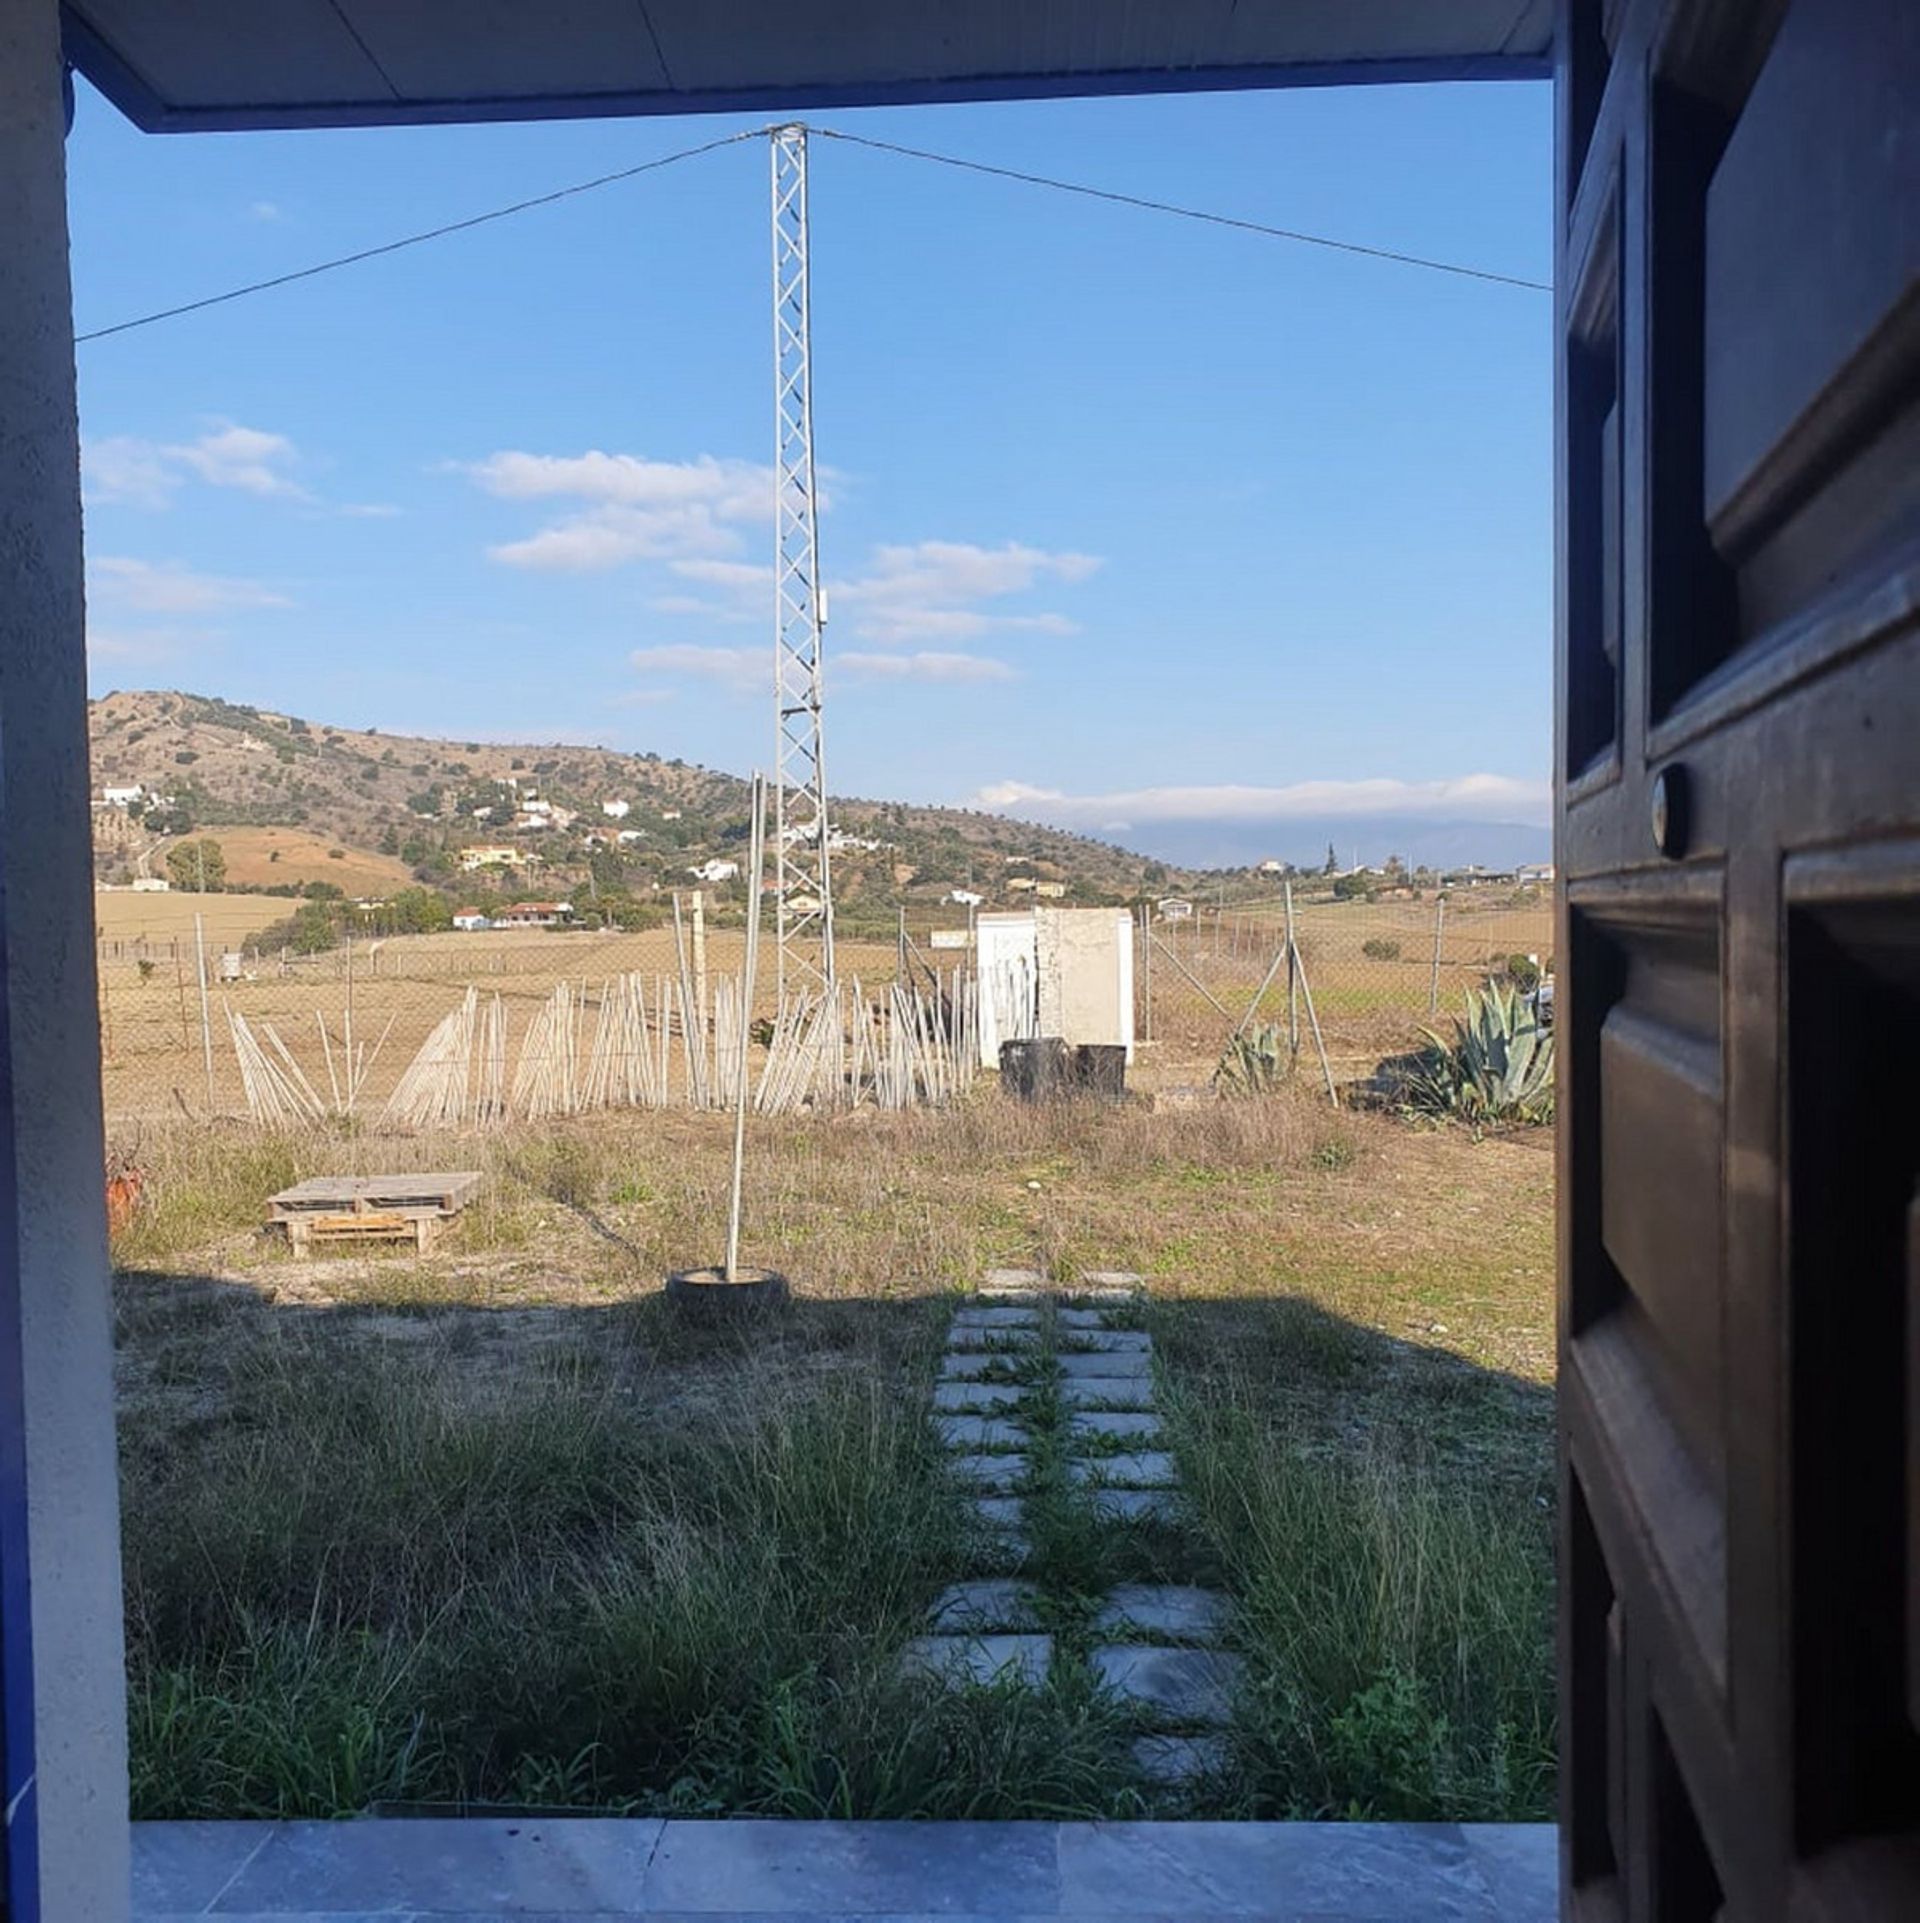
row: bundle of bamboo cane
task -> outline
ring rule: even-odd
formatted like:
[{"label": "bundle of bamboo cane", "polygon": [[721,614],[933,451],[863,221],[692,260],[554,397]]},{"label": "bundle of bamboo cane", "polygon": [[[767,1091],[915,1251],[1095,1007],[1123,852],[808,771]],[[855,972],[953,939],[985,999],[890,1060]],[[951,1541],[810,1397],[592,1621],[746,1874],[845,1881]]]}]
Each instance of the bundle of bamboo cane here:
[{"label": "bundle of bamboo cane", "polygon": [[469,1108],[468,1093],[478,1000],[477,990],[469,986],[459,1006],[435,1026],[401,1076],[380,1117],[382,1126],[417,1127],[458,1125],[467,1119]]},{"label": "bundle of bamboo cane", "polygon": [[563,980],[557,984],[530,1024],[523,1040],[512,1087],[511,1106],[514,1115],[529,1119],[575,1112],[579,1105],[576,1051],[576,995],[572,984]]},{"label": "bundle of bamboo cane", "polygon": [[273,1051],[262,1047],[244,1016],[229,1008],[227,1012],[231,1037],[251,1118],[275,1126],[320,1120],[326,1112],[325,1105],[271,1026],[263,1022],[261,1031]]}]

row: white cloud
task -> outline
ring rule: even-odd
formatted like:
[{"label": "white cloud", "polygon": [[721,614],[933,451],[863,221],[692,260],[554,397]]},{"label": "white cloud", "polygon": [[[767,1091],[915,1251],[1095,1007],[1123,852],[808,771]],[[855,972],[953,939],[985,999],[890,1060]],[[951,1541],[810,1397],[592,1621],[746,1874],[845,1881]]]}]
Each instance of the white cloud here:
[{"label": "white cloud", "polygon": [[1078,631],[1077,624],[1057,613],[986,612],[976,604],[1029,592],[1043,585],[1077,584],[1086,580],[1102,566],[1098,557],[1070,551],[1052,552],[1011,541],[992,548],[966,543],[929,540],[911,544],[888,544],[876,548],[866,574],[830,585],[831,600],[854,606],[853,630],[858,637],[887,645],[919,640],[942,641],[970,639],[993,631],[1069,635]]},{"label": "white cloud", "polygon": [[613,568],[635,560],[702,560],[728,555],[742,544],[737,525],[770,519],[773,499],[773,471],[764,465],[703,455],[688,462],[659,461],[593,450],[577,456],[549,456],[508,449],[463,469],[485,491],[504,500],[559,500],[575,503],[574,511],[529,536],[489,548],[491,558],[509,566],[575,573]]},{"label": "white cloud", "polygon": [[95,503],[122,503],[153,509],[168,507],[181,487],[190,481],[265,498],[311,501],[313,497],[291,475],[299,460],[297,449],[286,436],[223,421],[192,442],[165,443],[134,436],[115,436],[89,441],[83,446],[83,476],[88,499]]},{"label": "white cloud", "polygon": [[1016,670],[1008,663],[994,658],[955,652],[929,651],[884,653],[851,651],[827,655],[827,671],[834,678],[928,681],[942,683],[974,683],[1016,679]]},{"label": "white cloud", "polygon": [[1280,786],[1222,785],[1157,787],[1097,795],[1075,795],[1014,781],[986,785],[972,799],[972,805],[995,810],[1019,809],[1065,825],[1098,827],[1122,818],[1128,822],[1259,822],[1386,815],[1486,821],[1543,822],[1551,809],[1548,783],[1477,773],[1443,780],[1411,782],[1389,777],[1306,781]]},{"label": "white cloud", "polygon": [[628,660],[637,669],[712,681],[733,693],[770,691],[772,667],[769,648],[734,648],[681,643],[647,647],[632,651]]},{"label": "white cloud", "polygon": [[155,563],[128,557],[98,556],[88,563],[88,594],[90,603],[116,614],[156,615],[192,615],[289,606],[288,598],[253,580],[200,573],[173,562]]},{"label": "white cloud", "polygon": [[1064,800],[1065,796],[1060,790],[1036,786],[1016,781],[1008,781],[984,786],[971,800],[971,805],[992,810],[1008,809],[1023,803],[1040,801],[1053,802]]},{"label": "white cloud", "polygon": [[249,217],[257,222],[270,223],[278,222],[284,218],[284,212],[278,204],[270,200],[261,199],[251,202],[248,211]]},{"label": "white cloud", "polygon": [[91,660],[143,666],[175,661],[218,643],[221,637],[214,630],[162,625],[128,628],[98,625],[89,619],[86,632],[86,649]]},{"label": "white cloud", "polygon": [[[774,578],[770,564],[740,558],[744,527],[765,524],[773,514],[774,474],[768,465],[707,455],[673,462],[599,450],[560,456],[505,449],[459,469],[499,500],[569,502],[572,509],[530,534],[491,546],[489,557],[507,566],[557,572],[603,571],[637,562],[663,562],[678,577],[718,591],[717,600],[665,595],[654,602],[657,611],[732,623],[764,610]],[[876,547],[863,573],[827,582],[829,608],[849,607],[851,637],[883,647],[968,642],[992,633],[1064,636],[1078,632],[1077,623],[1055,611],[989,609],[980,604],[1085,581],[1103,565],[1097,556],[1009,541],[996,546],[930,540]]]},{"label": "white cloud", "polygon": [[749,591],[762,595],[773,585],[773,570],[770,565],[702,557],[676,560],[671,564],[673,573],[713,586],[744,592]]},{"label": "white cloud", "polygon": [[[838,627],[840,610],[851,609],[843,625],[853,638],[883,646],[969,642],[993,633],[1068,636],[1079,632],[1078,624],[1061,613],[990,610],[976,604],[1027,592],[1045,584],[1071,584],[1085,580],[1102,565],[1096,557],[1070,552],[1055,553],[1012,542],[993,548],[944,540],[876,547],[864,573],[828,582],[828,603]],[[672,610],[734,621],[766,611],[774,578],[771,566],[712,556],[694,556],[670,561],[673,573],[720,590],[728,599],[700,607],[676,604]]]}]

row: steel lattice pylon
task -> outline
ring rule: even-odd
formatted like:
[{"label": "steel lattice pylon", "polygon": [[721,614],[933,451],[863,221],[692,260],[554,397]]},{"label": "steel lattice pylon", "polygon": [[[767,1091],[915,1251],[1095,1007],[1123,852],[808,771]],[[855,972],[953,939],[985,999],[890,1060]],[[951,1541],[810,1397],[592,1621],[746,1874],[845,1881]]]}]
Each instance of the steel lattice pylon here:
[{"label": "steel lattice pylon", "polygon": [[779,984],[783,999],[790,971],[804,985],[817,987],[835,980],[830,836],[822,733],[822,633],[827,609],[819,568],[810,378],[807,164],[807,130],[795,124],[771,132],[776,457],[775,664],[777,738],[773,822]]}]

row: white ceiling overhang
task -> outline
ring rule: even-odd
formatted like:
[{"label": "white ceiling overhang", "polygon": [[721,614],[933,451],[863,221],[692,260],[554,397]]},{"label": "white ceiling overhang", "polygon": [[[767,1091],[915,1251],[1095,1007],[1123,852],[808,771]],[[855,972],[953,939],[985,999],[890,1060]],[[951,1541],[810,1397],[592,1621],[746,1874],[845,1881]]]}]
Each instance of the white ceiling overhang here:
[{"label": "white ceiling overhang", "polygon": [[67,57],[143,129],[172,131],[734,111],[782,113],[803,108],[1381,81],[1540,77],[1549,69],[1553,0],[66,0]]}]

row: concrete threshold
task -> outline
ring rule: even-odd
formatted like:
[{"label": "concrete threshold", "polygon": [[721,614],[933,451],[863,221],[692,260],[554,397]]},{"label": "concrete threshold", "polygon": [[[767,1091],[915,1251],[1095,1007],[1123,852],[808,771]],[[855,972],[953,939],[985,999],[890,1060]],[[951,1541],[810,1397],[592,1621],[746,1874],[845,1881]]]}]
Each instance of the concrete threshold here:
[{"label": "concrete threshold", "polygon": [[1202,1923],[1309,1916],[1322,1923],[1543,1923],[1556,1916],[1557,1837],[1552,1825],[1111,1822],[924,1822],[680,1821],[527,1817],[265,1823],[142,1823],[133,1828],[134,1923],[173,1923],[208,1915],[237,1923],[483,1923],[510,1918],[519,1923],[851,1923],[1040,1923],[1040,1919],[1118,1917],[1137,1923]]}]

